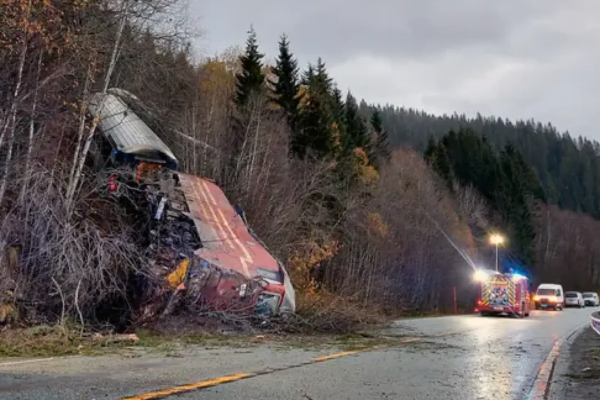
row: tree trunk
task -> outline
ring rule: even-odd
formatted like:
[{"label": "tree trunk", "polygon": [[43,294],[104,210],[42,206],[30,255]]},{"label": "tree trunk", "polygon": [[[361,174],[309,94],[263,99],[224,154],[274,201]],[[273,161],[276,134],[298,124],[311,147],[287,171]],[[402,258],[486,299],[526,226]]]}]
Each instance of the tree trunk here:
[{"label": "tree trunk", "polygon": [[94,116],[92,124],[85,139],[81,153],[77,155],[76,167],[75,168],[67,190],[66,204],[70,214],[73,210],[74,197],[80,182],[85,162],[89,149],[100,119],[100,115],[104,106],[108,88],[110,83],[113,72],[115,68],[120,47],[122,35],[127,21],[128,13],[131,4],[131,0],[126,0],[123,6],[119,27],[116,36],[109,66],[105,76],[104,85],[101,94],[102,94],[96,115]]}]

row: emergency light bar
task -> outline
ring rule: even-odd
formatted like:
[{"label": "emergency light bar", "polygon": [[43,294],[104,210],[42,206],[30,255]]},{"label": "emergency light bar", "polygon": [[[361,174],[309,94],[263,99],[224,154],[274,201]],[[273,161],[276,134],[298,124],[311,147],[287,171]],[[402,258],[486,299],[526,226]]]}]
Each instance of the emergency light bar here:
[{"label": "emergency light bar", "polygon": [[[474,273],[473,278],[475,282],[484,282],[488,280],[491,275],[495,275],[500,273],[495,271],[482,269],[477,269]],[[523,275],[516,273],[511,274],[511,275],[513,282],[519,282],[520,280],[527,279],[527,277]]]}]

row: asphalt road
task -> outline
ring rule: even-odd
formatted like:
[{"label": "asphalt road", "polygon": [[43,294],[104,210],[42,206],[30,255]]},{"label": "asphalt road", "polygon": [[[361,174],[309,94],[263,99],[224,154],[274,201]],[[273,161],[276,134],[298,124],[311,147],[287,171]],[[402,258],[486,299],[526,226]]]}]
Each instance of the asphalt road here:
[{"label": "asphalt road", "polygon": [[[71,400],[111,399],[152,400],[162,395],[180,400],[270,399],[327,400],[339,399],[360,400],[379,399],[516,400],[537,399],[529,394],[545,390],[536,379],[541,368],[542,375],[547,374],[549,355],[560,351],[557,343],[588,322],[591,309],[570,309],[560,312],[533,312],[531,318],[519,319],[469,316],[406,320],[396,323],[390,332],[406,334],[417,339],[395,347],[347,354],[335,349],[308,350],[295,348],[285,349],[265,346],[247,349],[187,349],[168,356],[153,353],[130,356],[76,357],[44,360],[0,361],[0,399]],[[170,396],[179,390],[178,396]]]}]

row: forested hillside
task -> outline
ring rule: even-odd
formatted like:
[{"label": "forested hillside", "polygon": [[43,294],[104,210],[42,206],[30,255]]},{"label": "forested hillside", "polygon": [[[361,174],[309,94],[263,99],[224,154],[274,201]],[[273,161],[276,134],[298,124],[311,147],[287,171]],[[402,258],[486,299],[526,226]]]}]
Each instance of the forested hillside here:
[{"label": "forested hillside", "polygon": [[[522,249],[514,253],[531,261],[539,279],[561,279],[567,284],[584,290],[590,283],[590,278],[595,286],[600,284],[600,266],[596,265],[600,252],[600,241],[593,232],[600,232],[600,224],[596,220],[600,218],[600,142],[582,137],[573,138],[568,132],[561,133],[549,123],[545,124],[531,120],[527,121],[511,121],[503,118],[478,116],[472,119],[459,114],[437,116],[421,111],[393,106],[368,105],[362,100],[361,111],[365,116],[375,111],[380,113],[392,147],[411,146],[425,153],[432,140],[436,142],[447,135],[449,131],[463,132],[467,129],[486,139],[483,148],[468,148],[469,144],[460,146],[460,151],[451,155],[454,164],[459,163],[457,174],[460,181],[466,179],[483,193],[490,192],[484,166],[489,160],[484,160],[492,150],[498,154],[512,148],[532,171],[534,177],[528,177],[529,171],[523,177],[534,186],[530,191],[531,197],[537,199],[537,205],[521,206],[505,215],[512,220],[522,213],[521,221],[527,226],[511,235],[530,237],[517,239],[517,244],[524,240],[530,244],[516,245]],[[502,206],[488,194],[487,198],[497,210]],[[464,178],[465,168],[478,177]],[[542,189],[534,187],[540,182]]]},{"label": "forested hillside", "polygon": [[600,143],[581,137],[574,138],[567,132],[561,133],[549,123],[545,124],[531,120],[527,121],[515,121],[494,117],[484,117],[480,115],[471,119],[459,114],[436,116],[420,111],[392,106],[380,106],[368,105],[363,101],[360,108],[363,115],[368,115],[374,110],[380,110],[385,127],[389,133],[390,144],[394,147],[409,145],[414,147],[420,151],[424,151],[430,138],[438,139],[445,135],[452,129],[457,130],[462,127],[469,128],[485,136],[496,149],[501,149],[510,143],[521,153],[526,161],[536,172],[542,183],[549,202],[565,209],[583,212],[600,219]]},{"label": "forested hillside", "polygon": [[[37,319],[56,320],[70,315],[80,321],[101,322],[115,301],[136,308],[129,285],[149,267],[136,243],[136,234],[120,205],[97,196],[106,185],[96,167],[103,164],[96,146],[98,120],[87,113],[90,94],[121,87],[138,96],[144,106],[135,110],[177,154],[181,171],[214,179],[246,211],[250,225],[286,265],[299,294],[298,312],[318,319],[328,315],[343,316],[337,321],[349,321],[379,312],[396,313],[453,308],[453,287],[457,288],[459,305],[469,307],[474,299],[471,277],[475,265],[491,267],[496,259],[487,237],[492,231],[504,234],[508,241],[500,250],[502,266],[528,269],[541,279],[561,279],[567,288],[591,289],[590,284],[600,286],[598,224],[590,215],[599,216],[597,145],[559,136],[551,127],[492,120],[439,117],[388,107],[370,107],[338,89],[321,58],[300,67],[293,55],[293,45],[282,35],[275,65],[265,65],[257,33],[251,30],[243,52],[227,51],[198,63],[192,62],[192,50],[179,0],[136,2],[132,0],[71,2],[9,0],[0,15],[0,303],[22,308]],[[543,190],[535,185],[535,172],[539,175]],[[422,156],[429,144],[428,160]]]}]

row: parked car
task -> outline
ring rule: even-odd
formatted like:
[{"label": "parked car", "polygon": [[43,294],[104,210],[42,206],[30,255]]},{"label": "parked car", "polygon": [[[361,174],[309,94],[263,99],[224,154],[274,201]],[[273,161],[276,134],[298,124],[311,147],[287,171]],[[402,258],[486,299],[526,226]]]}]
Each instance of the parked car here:
[{"label": "parked car", "polygon": [[563,310],[564,306],[564,292],[562,286],[558,284],[544,283],[539,285],[534,297],[535,307],[537,310],[544,309]]},{"label": "parked car", "polygon": [[582,293],[573,291],[570,291],[565,293],[565,307],[573,307],[584,308],[585,304],[584,299]]},{"label": "parked car", "polygon": [[583,295],[584,303],[585,305],[595,307],[600,306],[600,299],[598,294],[594,292],[583,292],[582,297]]}]

